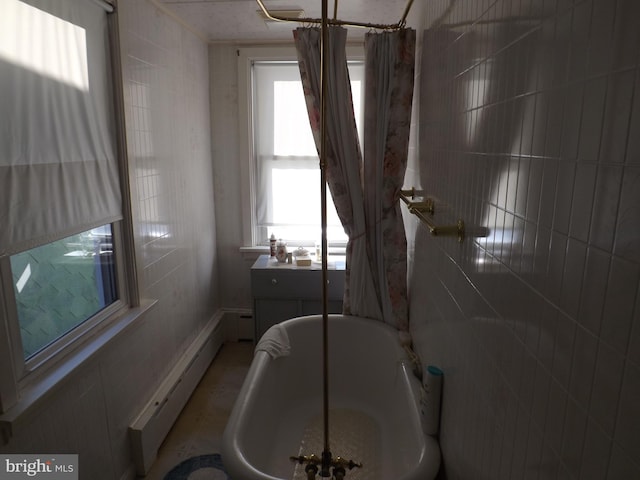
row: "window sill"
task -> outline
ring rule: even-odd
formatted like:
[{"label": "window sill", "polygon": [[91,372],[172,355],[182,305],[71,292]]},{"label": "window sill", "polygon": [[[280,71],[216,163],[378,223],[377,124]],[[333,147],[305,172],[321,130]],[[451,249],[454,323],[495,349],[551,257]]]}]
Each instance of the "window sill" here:
[{"label": "window sill", "polygon": [[[270,248],[267,246],[250,246],[246,247],[238,247],[241,254],[249,255],[254,254],[260,255],[261,254],[266,254],[270,253]],[[342,246],[337,246],[335,247],[331,247],[327,250],[329,255],[346,255],[346,247]],[[312,245],[308,247],[304,247],[313,252],[314,248]]]},{"label": "window sill", "polygon": [[249,246],[247,247],[240,247],[239,249],[240,253],[245,254],[266,254],[270,252],[270,248],[267,246]]},{"label": "window sill", "polygon": [[109,343],[136,323],[156,304],[157,300],[141,301],[141,306],[128,309],[117,319],[108,326],[98,332],[84,344],[36,380],[25,385],[20,392],[20,398],[16,404],[9,408],[7,412],[0,415],[0,445],[8,443],[18,425],[28,420],[30,416],[34,411],[36,406],[50,395],[69,377],[83,365],[97,354]]}]

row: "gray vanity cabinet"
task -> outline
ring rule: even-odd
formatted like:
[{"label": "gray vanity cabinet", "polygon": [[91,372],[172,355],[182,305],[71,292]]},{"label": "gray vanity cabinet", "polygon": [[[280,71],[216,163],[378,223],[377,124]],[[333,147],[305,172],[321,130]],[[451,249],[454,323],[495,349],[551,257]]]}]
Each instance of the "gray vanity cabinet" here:
[{"label": "gray vanity cabinet", "polygon": [[[319,264],[314,264],[309,267],[299,267],[295,265],[277,263],[267,255],[261,255],[251,268],[251,286],[253,301],[253,311],[255,326],[255,341],[257,342],[267,329],[273,325],[290,318],[306,315],[322,314],[322,272]],[[328,271],[328,313],[341,313],[345,274],[344,269],[344,261],[330,261],[330,267]]]}]

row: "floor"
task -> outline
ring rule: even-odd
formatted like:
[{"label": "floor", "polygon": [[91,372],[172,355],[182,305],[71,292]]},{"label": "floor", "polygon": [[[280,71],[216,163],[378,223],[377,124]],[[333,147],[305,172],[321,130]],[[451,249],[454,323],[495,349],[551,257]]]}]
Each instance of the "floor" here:
[{"label": "floor", "polygon": [[227,420],[246,375],[252,359],[254,346],[252,342],[232,342],[224,344],[204,376],[169,433],[158,453],[158,457],[145,480],[227,480],[220,457],[222,435]]}]

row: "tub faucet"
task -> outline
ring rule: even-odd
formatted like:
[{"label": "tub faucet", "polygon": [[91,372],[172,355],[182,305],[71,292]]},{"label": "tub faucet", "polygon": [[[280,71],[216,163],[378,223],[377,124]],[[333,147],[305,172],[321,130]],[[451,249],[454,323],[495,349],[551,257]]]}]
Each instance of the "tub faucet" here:
[{"label": "tub faucet", "polygon": [[329,471],[329,467],[333,467],[333,473],[332,477],[336,480],[344,480],[347,468],[350,470],[354,468],[362,468],[362,464],[354,462],[353,460],[347,460],[338,456],[334,458],[330,458],[326,461],[314,454],[306,456],[302,455],[289,457],[291,460],[300,464],[306,464],[305,471],[308,480],[314,480],[319,471],[318,465],[323,467],[320,476],[325,478],[330,476]]},{"label": "tub faucet", "polygon": [[318,472],[318,468],[316,464],[312,464],[310,463],[305,467],[305,471],[307,476],[307,480],[315,480],[317,472]]}]

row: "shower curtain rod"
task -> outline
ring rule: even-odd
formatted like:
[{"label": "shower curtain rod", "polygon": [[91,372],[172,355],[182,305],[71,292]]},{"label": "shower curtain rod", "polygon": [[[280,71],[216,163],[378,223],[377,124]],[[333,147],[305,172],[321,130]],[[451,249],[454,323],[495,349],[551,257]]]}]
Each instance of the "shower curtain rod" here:
[{"label": "shower curtain rod", "polygon": [[[396,24],[382,24],[353,21],[346,21],[337,19],[337,8],[338,0],[335,0],[334,7],[334,18],[326,18],[326,24],[336,26],[349,26],[385,30],[397,30],[406,27],[406,19],[413,4],[414,0],[408,0],[401,18]],[[268,18],[275,21],[288,22],[315,24],[322,24],[324,19],[312,18],[296,18],[280,16],[273,14],[267,9],[262,0],[256,0],[264,15]]]}]

